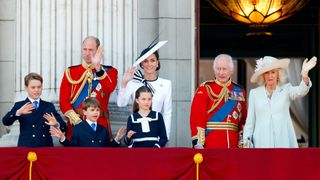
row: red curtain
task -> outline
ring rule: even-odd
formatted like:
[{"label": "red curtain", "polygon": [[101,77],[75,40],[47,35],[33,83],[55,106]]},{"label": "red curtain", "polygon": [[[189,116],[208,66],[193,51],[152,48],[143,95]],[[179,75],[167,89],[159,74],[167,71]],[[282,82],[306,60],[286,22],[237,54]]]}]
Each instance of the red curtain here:
[{"label": "red curtain", "polygon": [[196,166],[193,159],[194,155],[199,151],[203,156],[203,161],[200,165],[200,179],[304,179],[320,179],[320,149],[311,148],[301,149],[212,149],[196,150],[189,148],[174,148],[152,149],[145,148],[139,149],[115,148],[57,148],[0,148],[0,179],[28,179],[30,162],[27,158],[28,152],[35,152],[37,155],[37,160],[33,162],[32,169],[32,179],[136,179],[150,179],[154,180],[179,179],[188,179],[192,180],[196,178]]}]

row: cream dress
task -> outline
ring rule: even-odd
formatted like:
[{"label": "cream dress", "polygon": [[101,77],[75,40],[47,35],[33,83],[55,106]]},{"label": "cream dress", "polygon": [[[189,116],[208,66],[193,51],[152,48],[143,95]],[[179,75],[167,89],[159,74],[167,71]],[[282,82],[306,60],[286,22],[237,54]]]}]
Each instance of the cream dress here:
[{"label": "cream dress", "polygon": [[244,133],[243,137],[245,142],[250,136],[253,141],[253,147],[258,148],[294,148],[298,147],[297,141],[295,133],[289,111],[290,105],[291,100],[305,96],[308,92],[311,85],[311,80],[308,86],[302,81],[299,86],[292,86],[290,83],[279,86],[277,86],[271,97],[271,99],[267,97],[267,95],[265,86],[260,86],[256,88],[251,90],[249,96],[248,112],[246,122],[244,129]]}]

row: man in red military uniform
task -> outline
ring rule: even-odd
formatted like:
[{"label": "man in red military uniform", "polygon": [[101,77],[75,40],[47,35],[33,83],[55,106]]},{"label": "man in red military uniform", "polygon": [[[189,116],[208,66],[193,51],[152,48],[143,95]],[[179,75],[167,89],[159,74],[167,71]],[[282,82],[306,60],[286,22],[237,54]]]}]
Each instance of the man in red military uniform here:
[{"label": "man in red military uniform", "polygon": [[100,103],[101,107],[101,111],[98,123],[104,126],[109,130],[109,133],[112,137],[109,119],[108,104],[110,95],[114,90],[117,84],[117,70],[111,66],[106,66],[101,64],[101,60],[103,59],[103,49],[100,45],[99,39],[90,35],[82,42],[82,53],[83,63],[79,65],[69,67],[65,71],[60,88],[60,107],[63,114],[67,117],[68,123],[66,137],[70,140],[73,126],[81,122],[81,120],[85,120],[85,117],[82,112],[82,102],[89,97],[95,97]]},{"label": "man in red military uniform", "polygon": [[197,90],[194,96],[191,107],[190,122],[192,141],[194,148],[237,148],[239,145],[240,136],[239,135],[242,131],[246,117],[246,94],[244,89],[240,86],[231,81],[231,77],[234,67],[231,56],[225,54],[221,54],[216,57],[214,61],[213,67],[216,79],[211,81],[204,82]]}]

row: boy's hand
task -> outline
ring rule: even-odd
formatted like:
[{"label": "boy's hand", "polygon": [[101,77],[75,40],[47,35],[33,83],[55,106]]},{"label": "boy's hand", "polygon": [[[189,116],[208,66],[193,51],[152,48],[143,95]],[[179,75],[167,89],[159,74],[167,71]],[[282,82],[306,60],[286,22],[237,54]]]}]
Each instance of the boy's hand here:
[{"label": "boy's hand", "polygon": [[34,110],[34,105],[32,103],[28,102],[27,103],[23,105],[20,109],[17,110],[16,114],[21,115],[29,114],[32,113],[33,108]]},{"label": "boy's hand", "polygon": [[128,137],[129,139],[137,132],[130,130],[127,135],[127,139]]},{"label": "boy's hand", "polygon": [[64,135],[60,129],[53,126],[50,126],[50,132],[51,136],[57,137],[61,143],[62,142],[65,140],[65,136]]},{"label": "boy's hand", "polygon": [[52,112],[50,113],[52,114],[47,113],[43,115],[43,119],[44,118],[48,121],[46,122],[44,123],[50,126],[53,126],[58,127],[58,123]]},{"label": "boy's hand", "polygon": [[115,140],[118,142],[123,138],[126,133],[126,128],[122,127],[118,130],[116,137],[115,136]]}]

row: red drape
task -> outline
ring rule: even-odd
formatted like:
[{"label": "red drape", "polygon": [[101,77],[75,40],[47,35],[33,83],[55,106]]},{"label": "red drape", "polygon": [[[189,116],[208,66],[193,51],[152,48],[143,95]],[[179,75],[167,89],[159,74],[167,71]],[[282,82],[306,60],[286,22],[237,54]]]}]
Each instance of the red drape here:
[{"label": "red drape", "polygon": [[203,156],[203,161],[200,165],[200,179],[304,179],[320,179],[320,149],[311,148],[301,149],[212,149],[196,150],[189,148],[138,149],[116,148],[57,148],[0,148],[0,179],[28,179],[29,175],[29,162],[27,158],[28,152],[32,151],[37,154],[37,160],[33,162],[32,173],[32,179],[140,179],[164,180],[169,179],[196,179],[196,166],[193,160],[193,156],[199,151]]}]

